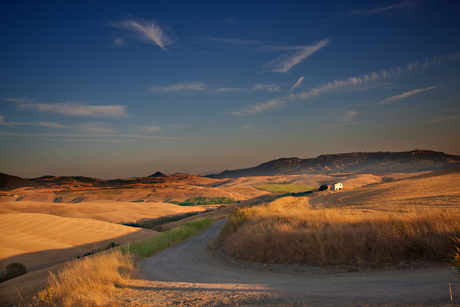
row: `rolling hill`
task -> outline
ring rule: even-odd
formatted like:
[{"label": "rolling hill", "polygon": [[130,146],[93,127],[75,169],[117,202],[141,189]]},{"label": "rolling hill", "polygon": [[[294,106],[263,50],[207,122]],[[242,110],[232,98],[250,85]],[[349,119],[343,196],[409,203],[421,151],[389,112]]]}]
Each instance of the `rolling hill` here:
[{"label": "rolling hill", "polygon": [[283,158],[266,162],[255,167],[245,169],[227,170],[221,173],[207,176],[211,178],[231,178],[257,176],[291,175],[296,174],[320,174],[343,173],[410,173],[448,169],[460,166],[460,156],[446,154],[442,152],[416,149],[408,152],[364,152],[344,153],[325,155],[321,155],[316,158],[307,159],[291,158]]}]

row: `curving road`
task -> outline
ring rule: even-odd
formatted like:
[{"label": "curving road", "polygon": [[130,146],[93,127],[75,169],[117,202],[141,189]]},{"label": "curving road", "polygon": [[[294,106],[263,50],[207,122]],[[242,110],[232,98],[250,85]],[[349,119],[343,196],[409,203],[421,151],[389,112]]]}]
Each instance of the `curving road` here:
[{"label": "curving road", "polygon": [[[348,305],[431,305],[438,306],[451,304],[449,289],[449,281],[452,285],[453,303],[460,304],[460,280],[446,269],[405,270],[364,273],[350,273],[338,275],[325,275],[317,277],[310,277],[296,276],[231,267],[216,260],[205,250],[209,243],[218,236],[219,232],[226,220],[221,220],[216,223],[200,234],[176,246],[155,255],[145,260],[139,269],[147,280],[179,285],[183,288],[227,291],[241,291],[271,294],[276,293],[278,300],[289,299],[299,305],[319,305],[323,306]],[[272,305],[268,298],[263,305]]]}]

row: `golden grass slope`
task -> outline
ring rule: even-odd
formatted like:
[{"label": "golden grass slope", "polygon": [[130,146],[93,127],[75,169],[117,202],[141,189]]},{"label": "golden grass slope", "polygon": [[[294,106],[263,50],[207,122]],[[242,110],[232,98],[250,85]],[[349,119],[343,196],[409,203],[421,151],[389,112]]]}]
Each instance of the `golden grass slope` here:
[{"label": "golden grass slope", "polygon": [[275,263],[296,263],[314,265],[348,265],[364,267],[376,267],[388,264],[396,265],[420,261],[435,262],[446,262],[454,248],[452,237],[460,237],[460,168],[452,170],[434,173],[404,180],[367,186],[349,191],[333,192],[327,191],[315,193],[310,197],[286,197],[254,207],[237,209],[223,230],[220,238],[227,252],[236,257],[256,262]]},{"label": "golden grass slope", "polygon": [[46,214],[28,213],[21,213],[17,214],[0,214],[0,231],[1,235],[0,256],[0,268],[4,269],[7,265],[14,262],[23,263],[30,271],[62,262],[87,253],[96,246],[104,247],[113,242],[120,244],[155,235],[155,231],[130,227],[91,219],[75,218],[66,218]]}]

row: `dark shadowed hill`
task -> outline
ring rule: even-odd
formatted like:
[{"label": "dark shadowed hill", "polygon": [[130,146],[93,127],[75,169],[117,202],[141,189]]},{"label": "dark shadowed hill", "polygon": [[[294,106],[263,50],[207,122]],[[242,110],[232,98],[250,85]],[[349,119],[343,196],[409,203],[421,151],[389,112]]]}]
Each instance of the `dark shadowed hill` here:
[{"label": "dark shadowed hill", "polygon": [[0,190],[5,191],[11,190],[22,187],[30,187],[37,186],[38,184],[28,179],[27,179],[2,173],[0,173]]},{"label": "dark shadowed hill", "polygon": [[67,186],[81,186],[103,188],[113,188],[130,186],[136,184],[148,184],[163,183],[168,176],[159,177],[144,177],[124,179],[107,180],[103,180],[95,178],[79,176],[51,176],[49,175],[36,178],[27,179],[2,173],[0,173],[0,191],[7,191],[23,187],[44,187]]},{"label": "dark shadowed hill", "polygon": [[416,150],[407,152],[362,152],[321,155],[316,158],[307,159],[291,158],[283,158],[267,162],[255,167],[245,169],[231,170],[227,170],[221,173],[207,176],[213,178],[229,178],[253,176],[270,176],[282,174],[317,174],[340,173],[387,173],[392,172],[407,173],[448,169],[460,166],[460,156],[450,155],[440,152],[425,150]]}]

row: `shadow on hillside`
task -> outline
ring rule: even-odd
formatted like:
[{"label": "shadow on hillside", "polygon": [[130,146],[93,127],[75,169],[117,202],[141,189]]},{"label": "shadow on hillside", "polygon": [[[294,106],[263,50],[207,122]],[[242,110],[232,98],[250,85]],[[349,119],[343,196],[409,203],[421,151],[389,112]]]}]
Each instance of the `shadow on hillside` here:
[{"label": "shadow on hillside", "polygon": [[[38,291],[45,287],[50,272],[55,273],[69,261],[74,259],[78,256],[82,256],[86,253],[90,252],[95,248],[105,248],[112,242],[122,245],[141,238],[134,235],[136,233],[131,233],[126,235],[110,239],[65,249],[53,249],[19,255],[2,260],[2,263],[12,263],[16,262],[23,263],[27,268],[27,274],[9,280],[0,284],[0,306],[10,306],[22,304],[22,299],[27,303],[36,295]],[[33,266],[29,266],[23,259],[33,259],[36,258],[48,258],[49,262]]]}]

